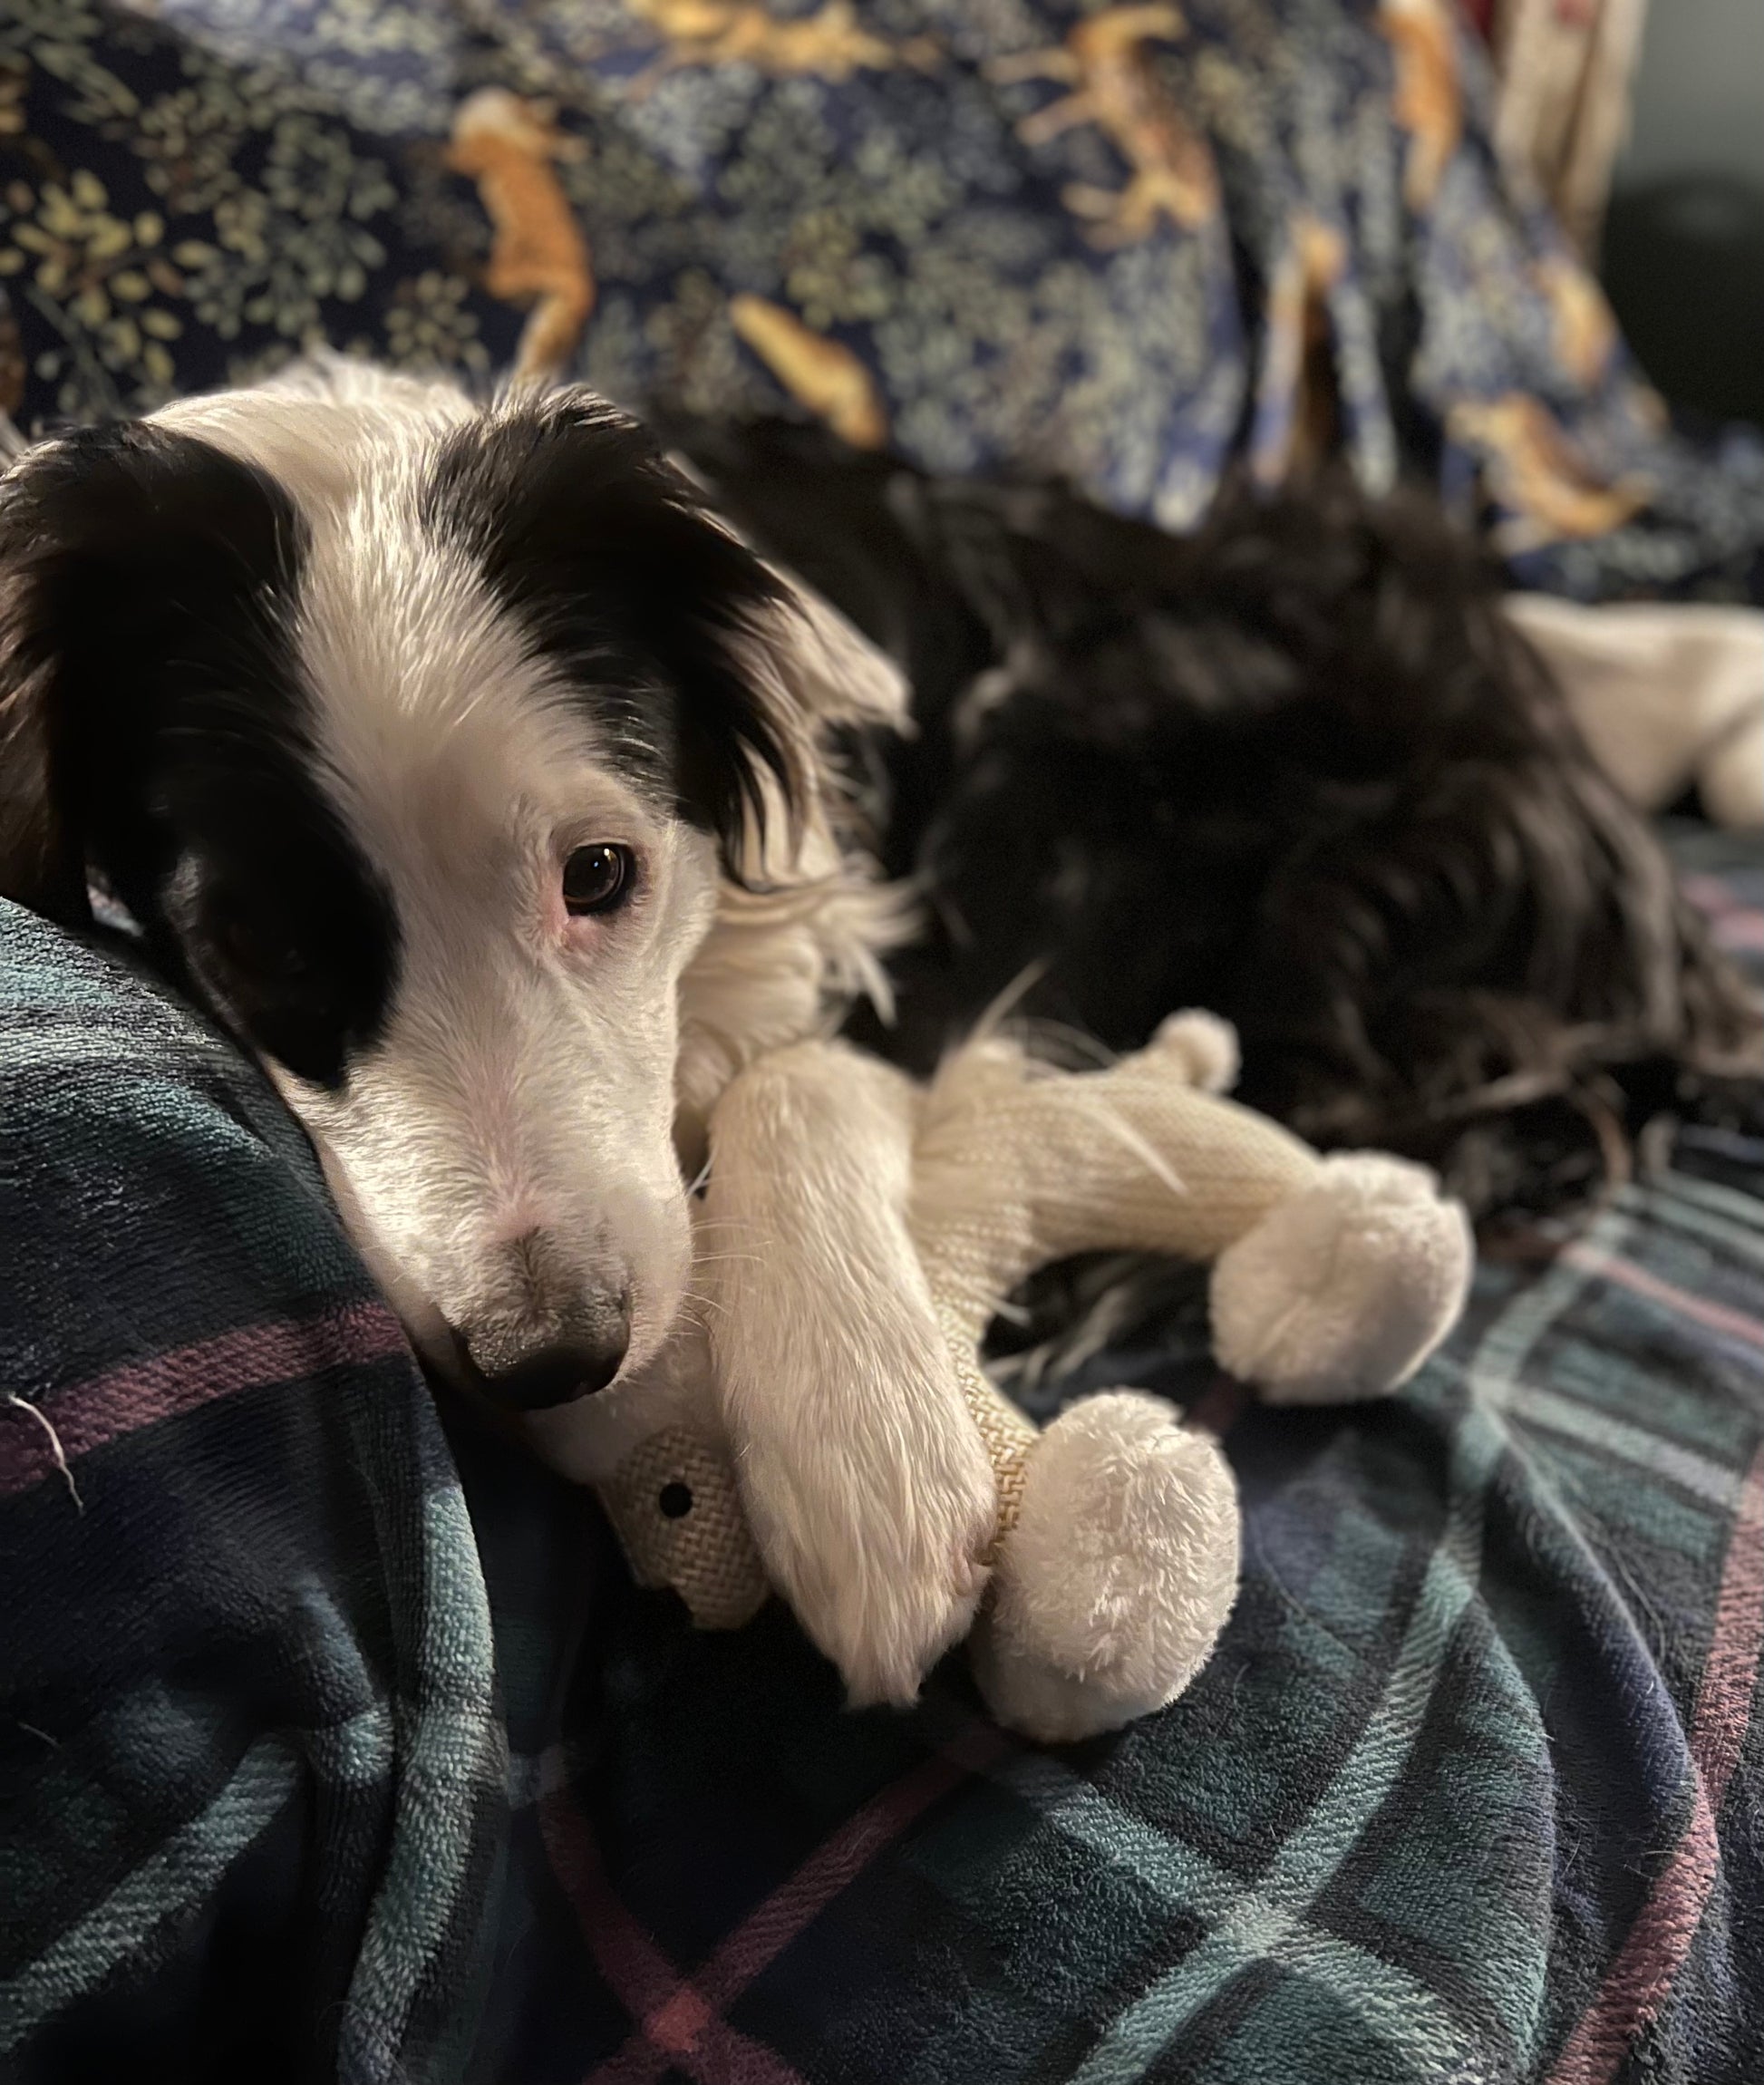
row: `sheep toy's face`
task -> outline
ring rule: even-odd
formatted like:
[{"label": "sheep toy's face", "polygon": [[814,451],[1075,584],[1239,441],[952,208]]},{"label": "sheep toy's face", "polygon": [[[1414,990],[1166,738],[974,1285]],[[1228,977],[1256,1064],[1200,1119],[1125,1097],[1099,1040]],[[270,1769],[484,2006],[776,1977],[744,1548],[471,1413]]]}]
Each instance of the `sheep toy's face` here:
[{"label": "sheep toy's face", "polygon": [[698,1324],[687,1321],[649,1366],[594,1400],[525,1415],[519,1425],[540,1455],[563,1474],[596,1489],[639,1586],[677,1593],[699,1629],[735,1630],[753,1618],[771,1594],[770,1582],[748,1527],[715,1393],[709,1340]]}]

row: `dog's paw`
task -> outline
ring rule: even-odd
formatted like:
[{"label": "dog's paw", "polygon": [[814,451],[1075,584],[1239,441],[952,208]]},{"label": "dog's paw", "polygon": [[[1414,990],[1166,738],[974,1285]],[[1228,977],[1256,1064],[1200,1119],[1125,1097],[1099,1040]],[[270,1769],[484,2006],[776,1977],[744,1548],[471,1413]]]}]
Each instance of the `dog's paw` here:
[{"label": "dog's paw", "polygon": [[1448,1334],[1463,1307],[1474,1264],[1473,1235],[1462,1206],[1442,1196],[1433,1175],[1421,1167],[1378,1154],[1339,1154],[1323,1160],[1315,1185],[1277,1207],[1221,1256],[1211,1277],[1211,1314],[1216,1353],[1225,1368],[1275,1402],[1324,1402],[1381,1397],[1407,1381]]},{"label": "dog's paw", "polygon": [[878,1332],[859,1349],[819,1353],[819,1379],[800,1398],[745,1401],[749,1413],[764,1409],[770,1417],[739,1428],[736,1465],[750,1525],[770,1576],[812,1641],[839,1668],[852,1706],[912,1702],[929,1667],[968,1632],[984,1590],[998,1514],[996,1479],[982,1440],[964,1406],[945,1351],[932,1326],[933,1341]]}]

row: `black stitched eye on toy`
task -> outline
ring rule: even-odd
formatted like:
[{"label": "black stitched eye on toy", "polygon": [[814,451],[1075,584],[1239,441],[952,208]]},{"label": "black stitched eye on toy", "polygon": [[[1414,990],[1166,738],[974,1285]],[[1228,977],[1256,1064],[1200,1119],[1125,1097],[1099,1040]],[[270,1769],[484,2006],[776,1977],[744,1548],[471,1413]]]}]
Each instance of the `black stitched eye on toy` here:
[{"label": "black stitched eye on toy", "polygon": [[635,887],[635,857],[628,847],[607,843],[597,843],[574,849],[565,861],[563,871],[563,894],[567,912],[574,916],[603,914],[616,909],[628,900]]},{"label": "black stitched eye on toy", "polygon": [[661,1488],[658,1501],[659,1508],[664,1516],[671,1519],[680,1519],[691,1512],[694,1501],[691,1489],[684,1482],[672,1481]]}]

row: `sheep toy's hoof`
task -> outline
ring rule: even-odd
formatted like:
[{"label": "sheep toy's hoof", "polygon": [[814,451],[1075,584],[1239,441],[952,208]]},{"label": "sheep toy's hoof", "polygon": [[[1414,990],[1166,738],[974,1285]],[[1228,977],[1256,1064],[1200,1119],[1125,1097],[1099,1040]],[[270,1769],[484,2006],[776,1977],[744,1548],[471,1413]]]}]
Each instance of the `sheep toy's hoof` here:
[{"label": "sheep toy's hoof", "polygon": [[1040,1742],[1071,1742],[1110,1731],[1177,1698],[1209,1656],[1235,1600],[1238,1576],[1239,1520],[1236,1481],[1214,1438],[1181,1426],[1169,1405],[1139,1392],[1118,1390],[1070,1407],[1044,1433],[1030,1455],[1020,1513],[996,1559],[989,1601],[969,1644],[977,1682],[996,1721]]},{"label": "sheep toy's hoof", "polygon": [[1190,1009],[1170,1015],[1160,1023],[1150,1046],[1162,1059],[1181,1065],[1187,1083],[1198,1091],[1216,1094],[1226,1093],[1235,1086],[1240,1068],[1239,1042],[1235,1026],[1221,1017],[1205,1010]]},{"label": "sheep toy's hoof", "polygon": [[1359,1400],[1386,1395],[1409,1379],[1446,1337],[1462,1309],[1473,1269],[1474,1238],[1463,1207],[1442,1197],[1433,1175],[1419,1166],[1376,1154],[1343,1154],[1324,1159],[1315,1185],[1277,1207],[1219,1257],[1211,1280],[1211,1312],[1215,1351],[1223,1366],[1275,1403],[1307,1403]]}]

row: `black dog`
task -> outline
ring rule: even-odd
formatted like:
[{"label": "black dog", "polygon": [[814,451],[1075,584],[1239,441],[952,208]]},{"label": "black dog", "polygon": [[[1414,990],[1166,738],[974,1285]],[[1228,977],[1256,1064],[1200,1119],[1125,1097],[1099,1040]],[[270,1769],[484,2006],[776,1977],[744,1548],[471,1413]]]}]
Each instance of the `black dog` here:
[{"label": "black dog", "polygon": [[829,596],[905,666],[914,685],[919,737],[864,756],[877,765],[887,868],[922,882],[930,926],[898,961],[899,1023],[864,1038],[916,1070],[1028,972],[1023,1013],[1075,1025],[1117,1051],[1138,1045],[1171,1009],[1204,1004],[1237,1023],[1245,1056],[1240,1094],[1322,1145],[1387,1147],[1432,1162],[1480,1216],[1562,1208],[1620,1173],[1642,1123],[1682,1108],[1720,1109],[1758,1052],[1758,1021],[1745,988],[1711,949],[1653,834],[1594,767],[1547,674],[1501,614],[1497,575],[1421,496],[1372,503],[1339,480],[1272,502],[1237,497],[1204,532],[1186,540],[1111,516],[1058,487],[939,482],[800,427],[672,428],[670,433],[741,526]]}]

